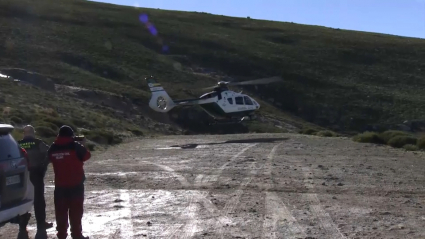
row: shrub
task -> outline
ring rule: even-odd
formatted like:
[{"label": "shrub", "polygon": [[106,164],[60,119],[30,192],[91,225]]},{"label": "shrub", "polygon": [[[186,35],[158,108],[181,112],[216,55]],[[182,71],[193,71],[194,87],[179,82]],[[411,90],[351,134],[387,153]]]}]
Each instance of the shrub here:
[{"label": "shrub", "polygon": [[48,122],[41,121],[37,121],[33,123],[33,126],[36,127],[41,127],[41,126],[50,128],[51,129],[56,132],[58,132],[59,128],[58,126],[52,123]]},{"label": "shrub", "polygon": [[95,151],[95,144],[91,143],[87,143],[86,145],[89,150],[91,151]]},{"label": "shrub", "polygon": [[411,144],[417,145],[417,138],[410,136],[395,136],[388,141],[388,145],[389,145],[396,148],[401,148],[406,145]]},{"label": "shrub", "polygon": [[359,134],[354,137],[353,140],[357,142],[364,143],[384,144],[386,143],[380,136],[378,133],[372,132],[365,132],[360,134]]},{"label": "shrub", "polygon": [[21,130],[19,130],[15,128],[12,132],[11,134],[15,140],[19,140],[23,138],[23,131]]},{"label": "shrub", "polygon": [[55,131],[48,127],[42,126],[40,126],[35,128],[36,132],[36,134],[43,138],[49,138],[54,137],[58,134]]},{"label": "shrub", "polygon": [[404,149],[408,151],[417,151],[419,149],[417,145],[409,144],[407,144],[403,146]]},{"label": "shrub", "polygon": [[114,144],[118,144],[122,142],[122,138],[118,137],[120,136],[115,135],[111,132],[100,130],[91,130],[93,131],[88,131],[86,134],[87,139],[100,144],[109,144],[113,145]]},{"label": "shrub", "polygon": [[320,131],[316,133],[317,136],[326,137],[335,137],[338,135],[335,132],[327,130],[323,130],[325,131]]},{"label": "shrub", "polygon": [[93,123],[87,121],[82,119],[73,119],[71,120],[72,124],[74,124],[75,126],[82,127],[92,127],[94,126]]},{"label": "shrub", "polygon": [[15,116],[12,116],[10,119],[11,122],[15,124],[22,124],[23,122],[24,121],[20,118]]},{"label": "shrub", "polygon": [[310,128],[306,128],[301,131],[302,134],[311,135],[315,135],[317,132],[317,130]]},{"label": "shrub", "polygon": [[421,137],[421,138],[417,140],[417,147],[420,149],[425,149],[425,136],[423,137]]},{"label": "shrub", "polygon": [[144,135],[143,131],[142,131],[138,129],[131,129],[130,132],[132,132],[134,135],[139,136],[143,136]]},{"label": "shrub", "polygon": [[71,127],[74,131],[75,132],[77,132],[77,127],[72,123],[62,119],[53,117],[46,117],[42,119],[43,121],[51,123],[55,125],[59,128],[63,126],[63,125],[67,125]]},{"label": "shrub", "polygon": [[409,134],[405,132],[401,131],[391,130],[387,131],[386,131],[380,134],[380,136],[385,142],[386,143],[387,143],[393,138],[397,136],[409,136]]}]

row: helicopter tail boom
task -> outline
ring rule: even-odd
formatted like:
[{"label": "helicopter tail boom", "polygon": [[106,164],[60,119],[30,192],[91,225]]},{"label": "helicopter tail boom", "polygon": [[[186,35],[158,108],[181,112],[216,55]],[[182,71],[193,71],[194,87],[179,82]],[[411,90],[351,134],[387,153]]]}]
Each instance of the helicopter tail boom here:
[{"label": "helicopter tail boom", "polygon": [[151,97],[149,103],[150,108],[151,108],[155,111],[165,113],[169,111],[177,105],[175,103],[168,94],[161,85],[161,84],[157,82],[152,78],[147,78],[146,80],[148,84],[149,88],[151,92]]}]

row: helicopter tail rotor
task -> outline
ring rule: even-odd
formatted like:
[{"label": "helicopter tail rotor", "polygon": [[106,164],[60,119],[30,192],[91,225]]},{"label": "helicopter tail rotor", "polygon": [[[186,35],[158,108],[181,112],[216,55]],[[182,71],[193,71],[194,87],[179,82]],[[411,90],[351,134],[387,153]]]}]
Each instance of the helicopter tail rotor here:
[{"label": "helicopter tail rotor", "polygon": [[168,94],[163,88],[160,83],[156,82],[156,80],[151,77],[146,79],[147,82],[152,95],[150,101],[149,100],[149,105],[153,110],[158,112],[165,113],[169,111],[177,105],[174,102]]}]

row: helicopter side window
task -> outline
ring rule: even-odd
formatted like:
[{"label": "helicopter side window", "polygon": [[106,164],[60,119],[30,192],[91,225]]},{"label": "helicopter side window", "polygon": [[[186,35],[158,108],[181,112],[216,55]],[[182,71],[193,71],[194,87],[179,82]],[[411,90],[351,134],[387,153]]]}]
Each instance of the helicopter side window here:
[{"label": "helicopter side window", "polygon": [[245,96],[244,95],[245,104],[248,105],[253,105],[253,103],[249,97]]},{"label": "helicopter side window", "polygon": [[228,98],[227,101],[228,99],[229,104],[233,104],[233,98]]},{"label": "helicopter side window", "polygon": [[239,96],[240,97],[235,97],[235,103],[238,105],[244,105],[243,97]]}]

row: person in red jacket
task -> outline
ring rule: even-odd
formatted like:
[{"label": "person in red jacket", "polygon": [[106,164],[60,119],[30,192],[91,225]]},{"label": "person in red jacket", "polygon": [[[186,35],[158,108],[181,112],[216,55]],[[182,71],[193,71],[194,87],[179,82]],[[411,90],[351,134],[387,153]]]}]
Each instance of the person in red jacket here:
[{"label": "person in red jacket", "polygon": [[71,127],[65,125],[60,128],[58,136],[54,142],[50,147],[48,151],[48,157],[53,166],[55,181],[54,199],[57,228],[57,238],[62,239],[67,238],[68,222],[68,215],[71,228],[71,235],[73,239],[88,239],[88,237],[84,237],[82,233],[82,224],[84,196],[84,186],[85,176],[83,167],[85,162],[91,157],[90,151],[84,146],[75,140],[73,131]]}]

